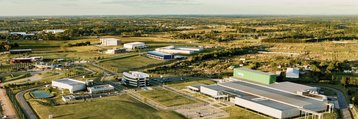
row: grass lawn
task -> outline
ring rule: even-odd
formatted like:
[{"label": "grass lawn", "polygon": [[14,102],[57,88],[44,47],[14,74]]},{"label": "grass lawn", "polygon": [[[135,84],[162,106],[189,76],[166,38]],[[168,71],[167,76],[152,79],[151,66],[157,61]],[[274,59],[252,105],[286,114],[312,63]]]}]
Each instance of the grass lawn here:
[{"label": "grass lawn", "polygon": [[0,80],[2,80],[4,82],[15,80],[24,78],[32,76],[31,75],[31,74],[27,72],[14,72],[16,73],[12,73],[0,74]]},{"label": "grass lawn", "polygon": [[123,96],[107,97],[100,99],[96,99],[86,102],[81,102],[73,104],[62,105],[58,106],[46,106],[46,101],[37,99],[33,99],[29,101],[32,106],[36,112],[39,116],[39,117],[44,119],[48,117],[49,114],[53,114],[54,118],[59,119],[72,119],[70,118],[82,119],[86,118],[87,119],[170,119],[183,119],[184,117],[174,112],[158,111],[126,95],[121,95]]},{"label": "grass lawn", "polygon": [[140,91],[139,93],[143,96],[147,98],[157,102],[165,106],[170,107],[184,105],[188,104],[192,104],[197,103],[197,101],[189,99],[185,97],[170,91],[160,88],[154,88],[153,90],[147,91]]},{"label": "grass lawn", "polygon": [[149,58],[142,56],[134,55],[136,56],[130,56],[123,58],[118,58],[111,60],[107,60],[103,62],[99,63],[102,66],[113,71],[120,72],[132,70],[142,69],[142,68],[152,65],[160,64],[166,62],[162,60],[158,60]]},{"label": "grass lawn", "polygon": [[205,79],[196,78],[194,79],[188,79],[184,82],[178,83],[169,84],[168,86],[178,89],[184,89],[187,87],[185,86],[190,86],[202,84],[207,85],[215,84],[215,82],[211,80]]},{"label": "grass lawn", "polygon": [[252,112],[248,110],[244,109],[240,107],[235,106],[231,106],[233,107],[224,108],[225,111],[229,113],[230,113],[230,117],[224,119],[269,119],[271,118],[261,115],[260,115],[254,112]]}]

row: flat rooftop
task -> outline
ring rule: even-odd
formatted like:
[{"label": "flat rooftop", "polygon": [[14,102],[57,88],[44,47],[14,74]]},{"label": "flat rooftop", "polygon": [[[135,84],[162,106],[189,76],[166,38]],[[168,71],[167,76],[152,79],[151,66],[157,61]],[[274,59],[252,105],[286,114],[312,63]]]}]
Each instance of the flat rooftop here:
[{"label": "flat rooftop", "polygon": [[288,105],[293,106],[298,108],[302,108],[313,111],[320,111],[325,110],[326,106],[325,102],[310,98],[286,92],[263,85],[255,84],[243,81],[236,81],[234,82],[229,82],[218,84],[221,86],[236,90],[256,96],[265,98]]},{"label": "flat rooftop", "polygon": [[127,77],[135,79],[136,78],[147,78],[150,76],[147,74],[142,72],[132,71],[130,72],[123,72],[123,75]]},{"label": "flat rooftop", "polygon": [[88,88],[93,89],[103,89],[114,88],[112,85],[108,84],[104,85],[97,85],[92,87],[88,87]]},{"label": "flat rooftop", "polygon": [[70,85],[84,85],[85,83],[85,82],[77,80],[66,78],[65,79],[61,79],[53,81],[54,82],[56,82]]},{"label": "flat rooftop", "polygon": [[213,90],[219,91],[230,94],[230,95],[234,95],[238,97],[243,99],[252,101],[259,104],[263,105],[279,110],[286,110],[294,108],[297,108],[283,103],[282,103],[267,99],[252,95],[236,90],[231,89],[223,86],[217,85],[205,85],[207,86],[202,86]]},{"label": "flat rooftop", "polygon": [[150,54],[164,57],[166,55],[172,55],[174,54],[170,54],[156,51],[149,51],[148,54]]},{"label": "flat rooftop", "polygon": [[300,84],[289,82],[282,82],[278,83],[274,83],[267,86],[281,90],[290,92],[295,93],[298,91],[317,90],[317,88],[315,87],[308,86]]}]

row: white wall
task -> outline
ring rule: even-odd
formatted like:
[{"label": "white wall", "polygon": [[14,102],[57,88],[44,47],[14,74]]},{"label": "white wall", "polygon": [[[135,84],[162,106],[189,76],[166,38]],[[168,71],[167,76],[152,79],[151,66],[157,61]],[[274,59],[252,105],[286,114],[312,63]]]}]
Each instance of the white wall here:
[{"label": "white wall", "polygon": [[86,89],[86,85],[85,84],[81,85],[69,85],[67,84],[54,81],[52,81],[52,86],[55,87],[62,89],[67,89],[72,93],[78,91],[84,90]]},{"label": "white wall", "polygon": [[218,96],[218,92],[215,90],[210,89],[203,86],[200,86],[200,92],[204,94],[209,95],[213,97],[217,97]]},{"label": "white wall", "polygon": [[296,116],[298,116],[300,112],[297,108],[293,108],[288,110],[283,111],[276,109],[260,104],[253,101],[244,99],[237,97],[235,99],[235,104],[249,109],[254,110],[261,113],[277,118],[281,119],[284,118],[288,118]]}]

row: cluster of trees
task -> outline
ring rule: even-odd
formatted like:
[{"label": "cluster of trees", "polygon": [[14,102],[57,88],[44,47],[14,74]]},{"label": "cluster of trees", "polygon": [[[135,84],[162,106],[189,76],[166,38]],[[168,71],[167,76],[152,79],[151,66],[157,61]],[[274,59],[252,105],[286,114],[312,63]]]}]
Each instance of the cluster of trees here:
[{"label": "cluster of trees", "polygon": [[[76,39],[83,36],[97,36],[112,35],[139,36],[144,36],[144,34],[150,34],[158,32],[163,32],[178,31],[183,29],[178,29],[176,28],[182,26],[201,25],[208,24],[207,20],[204,20],[181,17],[156,17],[152,18],[147,16],[145,17],[138,17],[134,18],[128,17],[73,17],[49,18],[50,19],[39,18],[9,18],[5,21],[0,24],[0,30],[4,30],[18,32],[32,32],[36,34],[33,36],[21,36],[5,34],[0,34],[0,39],[21,40],[25,39],[32,40],[36,40],[40,39],[47,40],[65,40]],[[40,32],[46,29],[67,29],[64,33],[55,34]]]},{"label": "cluster of trees", "polygon": [[[258,49],[262,49],[262,46],[249,46],[247,47],[243,47],[229,48],[208,53],[201,54],[193,56],[188,57],[186,60],[178,61],[164,66],[160,66],[149,69],[146,71],[153,73],[164,74],[173,73],[180,74],[196,75],[196,76],[200,74],[192,71],[194,70],[188,67],[196,63],[201,63],[204,61],[215,59],[225,59],[231,57],[240,55],[258,53],[256,52],[260,50]],[[218,77],[218,74],[211,74],[213,75],[217,75]]]},{"label": "cluster of trees", "polygon": [[72,44],[71,43],[67,45],[70,47],[79,46],[87,46],[91,45],[91,42],[89,41],[85,41],[87,42],[83,42]]},{"label": "cluster of trees", "polygon": [[17,43],[1,42],[0,47],[0,51],[7,51],[13,48],[18,48],[19,46],[19,44]]},{"label": "cluster of trees", "polygon": [[236,40],[238,36],[235,34],[223,34],[222,32],[216,31],[210,31],[212,32],[207,32],[191,33],[179,33],[173,36],[174,38],[181,39],[193,39],[201,41],[212,41],[223,42]]}]

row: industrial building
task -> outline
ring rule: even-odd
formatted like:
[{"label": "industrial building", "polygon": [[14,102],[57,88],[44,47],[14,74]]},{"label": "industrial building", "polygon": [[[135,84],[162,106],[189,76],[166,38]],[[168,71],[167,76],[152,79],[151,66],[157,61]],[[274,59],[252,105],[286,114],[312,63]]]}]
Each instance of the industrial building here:
[{"label": "industrial building", "polygon": [[62,29],[54,29],[52,30],[42,30],[46,33],[50,33],[54,34],[63,33],[66,31]]},{"label": "industrial building", "polygon": [[175,59],[175,55],[171,54],[164,53],[156,51],[149,51],[147,54],[147,56],[152,58],[164,60],[171,60]]},{"label": "industrial building", "polygon": [[161,52],[175,54],[191,54],[197,52],[199,52],[203,50],[203,48],[197,47],[199,48],[191,47],[187,47],[171,46],[166,46],[168,47],[157,48],[156,51]]},{"label": "industrial building", "polygon": [[277,76],[275,74],[267,72],[263,72],[249,69],[243,68],[235,68],[234,71],[233,77],[242,79],[247,80],[258,83],[265,84],[271,84],[275,82],[276,82],[276,78]]},{"label": "industrial building", "polygon": [[44,59],[41,57],[28,57],[24,58],[12,58],[10,61],[11,64],[24,63],[30,63],[34,62],[41,61]]},{"label": "industrial building", "polygon": [[114,87],[111,85],[108,84],[104,85],[98,85],[91,87],[89,87],[86,89],[90,92],[89,93],[93,94],[98,93],[102,93],[109,92],[114,90]]},{"label": "industrial building", "polygon": [[29,33],[23,32],[10,32],[10,35],[19,36],[33,36],[36,34],[31,33],[27,34]]},{"label": "industrial building", "polygon": [[106,54],[116,54],[126,52],[126,49],[122,48],[121,49],[113,48],[115,49],[110,49],[104,52]]},{"label": "industrial building", "polygon": [[[214,98],[218,100],[225,100],[234,103],[235,105],[243,107],[272,117],[281,119],[284,118],[292,118],[300,116],[305,116],[309,115],[318,117],[318,119],[324,118],[322,112],[332,112],[334,105],[328,102],[327,97],[318,93],[319,88],[299,84],[290,82],[275,82],[275,80],[271,79],[272,77],[270,73],[261,72],[257,71],[253,71],[246,69],[237,69],[234,71],[234,75],[238,73],[242,73],[235,77],[230,78],[230,82],[221,82],[217,84],[213,85],[201,85],[199,91],[204,94]],[[187,87],[192,90],[198,90],[196,86]],[[258,79],[254,80],[251,78],[256,78],[255,75],[257,75]],[[249,75],[251,76],[244,76]]]},{"label": "industrial building", "polygon": [[25,63],[32,63],[32,59],[30,58],[14,58],[10,60],[10,64],[14,64]]},{"label": "industrial building", "polygon": [[86,89],[86,83],[82,81],[66,78],[62,79],[60,79],[58,80],[52,81],[52,86],[55,87],[59,88],[60,89],[68,89],[70,92],[71,93],[84,90]]},{"label": "industrial building", "polygon": [[122,83],[128,86],[139,87],[144,87],[149,85],[149,77],[151,77],[147,74],[142,72],[130,71],[132,72],[123,72]]},{"label": "industrial building", "polygon": [[101,44],[101,46],[117,46],[121,44],[121,41],[119,39],[113,38],[100,38]]},{"label": "industrial building", "polygon": [[126,49],[132,50],[137,49],[142,49],[147,47],[144,42],[131,42],[133,43],[128,43],[124,44],[123,48],[124,47]]},{"label": "industrial building", "polygon": [[32,49],[13,49],[15,50],[10,50],[9,53],[12,54],[21,54],[28,53],[32,53]]},{"label": "industrial building", "polygon": [[299,74],[300,72],[298,68],[287,68],[286,73],[286,78],[299,78]]}]

